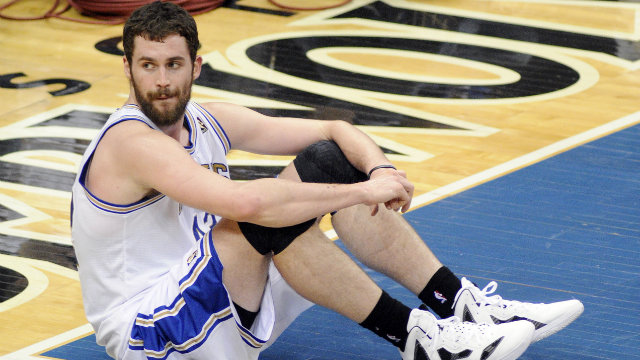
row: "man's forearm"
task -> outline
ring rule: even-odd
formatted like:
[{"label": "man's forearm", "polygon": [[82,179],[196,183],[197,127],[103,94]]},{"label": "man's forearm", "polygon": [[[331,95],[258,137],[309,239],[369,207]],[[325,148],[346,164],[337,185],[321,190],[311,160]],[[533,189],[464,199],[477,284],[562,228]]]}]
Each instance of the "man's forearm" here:
[{"label": "man's forearm", "polygon": [[383,164],[391,164],[378,145],[366,134],[354,126],[345,122],[336,122],[330,129],[329,135],[332,140],[336,142],[351,164],[358,169],[366,174],[374,167]]},{"label": "man's forearm", "polygon": [[340,209],[367,202],[371,196],[367,191],[367,187],[360,184],[335,184],[303,183],[278,179],[265,178],[243,183],[243,191],[249,194],[256,194],[251,197],[252,210],[246,214],[246,218],[236,220],[254,223],[265,226],[276,227],[293,225]]},{"label": "man's forearm", "polygon": [[372,205],[394,201],[398,206],[393,210],[400,210],[401,205],[410,202],[413,187],[409,181],[399,173],[393,172],[368,181],[348,184],[304,183],[279,179],[260,179],[243,183],[240,193],[245,194],[246,201],[251,207],[241,219],[234,220],[254,223],[265,226],[277,227],[293,225],[331,212],[359,204]]}]

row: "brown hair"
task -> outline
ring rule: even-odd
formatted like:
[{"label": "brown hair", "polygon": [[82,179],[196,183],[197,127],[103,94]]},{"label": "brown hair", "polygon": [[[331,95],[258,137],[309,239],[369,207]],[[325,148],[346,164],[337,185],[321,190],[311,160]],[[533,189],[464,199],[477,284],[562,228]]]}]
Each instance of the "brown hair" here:
[{"label": "brown hair", "polygon": [[176,34],[185,38],[190,54],[191,60],[195,62],[197,50],[200,45],[198,38],[198,33],[195,21],[191,15],[185,10],[179,6],[170,2],[155,1],[155,2],[145,5],[135,10],[124,25],[123,34],[123,45],[126,58],[131,64],[134,47],[134,39],[139,36],[152,41],[161,41],[170,35]]}]

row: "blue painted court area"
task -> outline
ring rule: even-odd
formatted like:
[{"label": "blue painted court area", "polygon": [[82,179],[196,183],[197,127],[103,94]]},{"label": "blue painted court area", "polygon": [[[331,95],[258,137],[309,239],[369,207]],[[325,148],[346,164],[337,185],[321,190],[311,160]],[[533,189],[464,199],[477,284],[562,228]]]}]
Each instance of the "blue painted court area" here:
[{"label": "blue painted court area", "polygon": [[[482,287],[491,280],[499,281],[498,293],[505,298],[537,302],[546,302],[577,298],[585,304],[585,312],[569,327],[557,334],[531,346],[521,359],[569,360],[612,359],[640,359],[640,213],[640,125],[636,125],[456,195],[413,211],[406,216],[442,261],[458,274],[470,278]],[[313,360],[400,359],[397,350],[380,339],[342,317],[320,307],[315,307],[302,315],[261,358],[267,360]],[[72,360],[101,359],[105,358],[93,342],[93,337],[88,337],[43,354],[51,357]],[[387,291],[408,305],[418,306],[417,299],[382,275],[371,272],[371,276]]]}]

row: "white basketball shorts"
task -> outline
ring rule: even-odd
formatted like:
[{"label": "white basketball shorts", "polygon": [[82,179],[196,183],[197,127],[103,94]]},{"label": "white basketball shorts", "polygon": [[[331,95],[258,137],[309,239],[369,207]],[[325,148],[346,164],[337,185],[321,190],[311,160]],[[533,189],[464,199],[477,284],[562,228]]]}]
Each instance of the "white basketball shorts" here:
[{"label": "white basketball shorts", "polygon": [[226,360],[257,359],[260,352],[272,343],[291,323],[300,313],[314,305],[300,296],[285,282],[272,263],[269,270],[269,276],[259,312],[251,328],[247,329],[241,325],[229,295],[222,282],[222,273],[223,267],[214,249],[211,233],[210,232],[197,242],[181,263],[173,267],[168,274],[145,295],[132,326],[128,342],[124,347],[122,359],[127,360],[158,359],[191,359]]}]

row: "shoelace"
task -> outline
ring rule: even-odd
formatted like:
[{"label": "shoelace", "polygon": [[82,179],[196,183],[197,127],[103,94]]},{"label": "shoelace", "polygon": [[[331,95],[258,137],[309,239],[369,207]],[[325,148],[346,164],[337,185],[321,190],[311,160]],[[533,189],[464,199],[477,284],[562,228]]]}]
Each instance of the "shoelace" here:
[{"label": "shoelace", "polygon": [[[496,290],[498,285],[494,280],[489,283],[481,290],[477,287],[470,281],[463,277],[461,281],[463,285],[462,289],[468,288],[473,294],[476,299],[479,306],[496,305],[505,308],[512,305],[513,301],[504,300],[501,296],[497,295],[492,295]],[[457,302],[458,298],[462,291],[460,291],[456,296],[454,302],[454,306]]]},{"label": "shoelace", "polygon": [[496,291],[498,284],[494,281],[492,281],[484,287],[480,292],[478,298],[480,301],[480,306],[489,305],[503,305],[503,300],[500,295],[496,295],[488,296],[492,294]]}]

